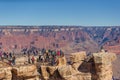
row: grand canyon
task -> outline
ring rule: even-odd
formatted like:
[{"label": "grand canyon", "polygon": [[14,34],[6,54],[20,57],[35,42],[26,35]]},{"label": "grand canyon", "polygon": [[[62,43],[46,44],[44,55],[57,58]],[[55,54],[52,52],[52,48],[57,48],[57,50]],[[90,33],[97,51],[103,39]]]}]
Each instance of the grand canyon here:
[{"label": "grand canyon", "polygon": [[102,48],[103,48],[108,51],[113,52],[114,52],[117,54],[119,54],[120,52],[119,48],[120,42],[120,28],[119,26],[113,27],[115,26],[108,27],[110,26],[102,27],[91,27],[73,26],[0,26],[0,47],[1,49],[9,51],[14,50],[20,51],[24,48],[28,48],[32,46],[39,48],[45,48],[50,49],[48,48],[55,49],[63,49],[66,54],[69,53],[76,51],[84,50],[88,52],[87,53],[97,52],[98,51]]},{"label": "grand canyon", "polygon": [[[117,55],[117,59],[113,62],[113,76],[118,80],[120,79],[120,72],[119,68],[120,64],[119,59],[120,61],[120,26],[81,26],[0,26],[0,50],[2,51],[9,52],[13,52],[17,54],[22,54],[22,52],[21,51],[26,48],[29,48],[34,47],[40,49],[44,48],[46,49],[59,50],[59,49],[63,51],[68,61],[69,56],[71,56],[71,54],[77,52],[84,51],[86,52],[86,56],[92,55],[93,53],[97,53],[101,51],[101,49],[103,49],[109,53],[114,53]],[[71,69],[71,67],[67,66],[67,67]],[[84,79],[82,80],[86,80],[88,79]],[[67,70],[67,69],[68,68],[64,69]],[[60,75],[62,74],[61,72]],[[82,54],[81,56],[83,56]],[[43,66],[42,68],[44,68]],[[69,78],[68,80],[70,80]],[[100,80],[102,80],[101,78]],[[109,59],[109,56],[108,57]],[[59,71],[59,68],[58,69]]]}]

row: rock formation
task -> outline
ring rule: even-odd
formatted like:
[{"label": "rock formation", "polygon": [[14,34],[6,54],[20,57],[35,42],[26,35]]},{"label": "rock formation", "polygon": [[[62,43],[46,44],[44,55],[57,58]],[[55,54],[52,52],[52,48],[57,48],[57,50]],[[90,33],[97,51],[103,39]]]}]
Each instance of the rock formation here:
[{"label": "rock formation", "polygon": [[12,72],[11,74],[12,67],[5,63],[0,61],[0,80],[12,80]]},{"label": "rock formation", "polygon": [[58,66],[58,71],[61,77],[66,80],[112,80],[112,63],[110,63],[116,59],[116,57],[114,53],[106,53],[108,52],[102,53],[104,52],[97,53],[93,53],[92,57],[91,58],[88,62],[85,62],[85,59],[86,57],[84,52],[80,52],[82,53],[75,53],[71,55],[71,61],[73,64],[65,66],[59,67]]},{"label": "rock formation", "polygon": [[27,79],[25,80],[29,79],[27,80],[31,79],[35,80],[39,80],[39,73],[37,71],[37,67],[34,65],[25,65],[21,66],[16,66],[12,68],[12,76],[13,74],[12,80],[19,80],[17,79],[22,80]]},{"label": "rock formation", "polygon": [[[67,62],[65,56],[63,57],[59,57],[58,60],[58,64],[54,66],[45,65],[34,64],[28,64],[20,65],[10,66],[6,63],[4,62],[0,62],[0,80],[41,80],[39,79],[44,80],[112,80],[113,73],[112,70],[112,62],[116,59],[116,55],[113,53],[105,52],[93,53],[92,55],[88,56],[86,56],[86,54],[83,50],[82,52],[74,53],[73,52],[70,56],[70,64],[67,64]],[[40,66],[38,67],[37,65],[38,65]],[[22,59],[21,57],[20,59]],[[17,62],[19,63],[19,61]],[[24,60],[23,61],[24,63]]]},{"label": "rock formation", "polygon": [[95,66],[96,73],[97,77],[97,80],[111,80],[112,78],[113,73],[112,70],[112,63],[110,63],[116,59],[116,55],[112,53],[94,53],[93,55]]}]

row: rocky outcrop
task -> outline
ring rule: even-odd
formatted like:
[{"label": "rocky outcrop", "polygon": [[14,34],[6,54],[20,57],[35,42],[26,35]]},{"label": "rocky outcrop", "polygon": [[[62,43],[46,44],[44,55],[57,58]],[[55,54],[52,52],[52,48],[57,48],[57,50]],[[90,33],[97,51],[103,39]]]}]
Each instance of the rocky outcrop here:
[{"label": "rocky outcrop", "polygon": [[113,53],[102,52],[98,53],[93,53],[93,54],[90,58],[92,59],[88,59],[90,60],[86,62],[85,57],[86,59],[86,56],[84,52],[81,52],[81,54],[79,53],[75,53],[71,55],[71,62],[74,63],[75,66],[73,66],[73,64],[65,66],[59,67],[58,66],[58,71],[61,77],[66,80],[112,80],[112,60],[113,62],[116,58],[116,55]]},{"label": "rocky outcrop", "polygon": [[39,73],[37,71],[37,67],[34,65],[25,65],[23,66],[16,66],[12,68],[12,80],[17,80],[18,79],[22,80],[27,79],[39,80]]},{"label": "rocky outcrop", "polygon": [[116,59],[116,55],[112,53],[94,53],[93,56],[95,64],[96,73],[97,77],[97,80],[111,80],[112,78],[113,73],[112,70],[112,63],[110,63]]},{"label": "rocky outcrop", "polygon": [[12,67],[5,63],[0,61],[0,80],[11,80],[12,78],[12,72],[11,74]]},{"label": "rocky outcrop", "polygon": [[47,70],[47,66],[41,66],[40,69],[40,73],[43,79],[48,80],[50,75],[49,74]]},{"label": "rocky outcrop", "polygon": [[[26,64],[22,65],[10,66],[7,64],[3,62],[0,62],[0,80],[41,80],[39,79],[46,80],[112,80],[112,74],[113,76],[112,67],[112,62],[116,59],[116,55],[113,53],[105,52],[103,51],[98,53],[94,53],[90,56],[86,56],[86,54],[83,50],[82,52],[74,53],[70,55],[70,62],[72,63],[68,64],[67,65],[66,60],[65,56],[63,57],[59,57],[58,60],[59,64],[54,66],[50,66],[43,64],[45,65],[38,65],[41,67],[37,67],[36,64]],[[2,67],[5,66],[7,67]]]},{"label": "rocky outcrop", "polygon": [[63,57],[59,57],[58,60],[57,66],[62,66],[67,64],[67,62],[65,56]]},{"label": "rocky outcrop", "polygon": [[83,61],[86,57],[86,52],[84,51],[80,52],[70,54],[70,61],[72,65],[71,66],[76,70],[78,70],[78,68],[82,63]]},{"label": "rocky outcrop", "polygon": [[23,65],[27,64],[28,60],[26,56],[22,57],[20,57],[16,58],[16,65]]},{"label": "rocky outcrop", "polygon": [[41,75],[42,78],[46,80],[47,80],[52,77],[53,79],[53,77],[56,78],[58,77],[56,76],[60,77],[58,72],[58,68],[62,66],[66,66],[67,64],[67,62],[65,56],[61,57],[58,57],[58,60],[56,66],[40,66],[39,71]]}]

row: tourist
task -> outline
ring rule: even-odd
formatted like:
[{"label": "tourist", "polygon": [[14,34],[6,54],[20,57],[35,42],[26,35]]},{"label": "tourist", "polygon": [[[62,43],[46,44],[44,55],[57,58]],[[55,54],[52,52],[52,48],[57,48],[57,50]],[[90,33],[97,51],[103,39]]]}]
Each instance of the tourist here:
[{"label": "tourist", "polygon": [[2,55],[3,55],[1,50],[0,53],[0,58],[2,61]]},{"label": "tourist", "polygon": [[46,58],[45,61],[48,62],[49,62],[49,54],[47,50],[46,52],[46,56],[45,54]]},{"label": "tourist", "polygon": [[52,56],[56,56],[56,52],[53,50],[51,54]]},{"label": "tourist", "polygon": [[43,55],[41,55],[41,59],[42,63],[46,60],[45,59]]},{"label": "tourist", "polygon": [[60,56],[62,56],[63,58],[64,54],[62,50],[61,49],[60,52]]},{"label": "tourist", "polygon": [[11,60],[12,57],[12,53],[10,51],[9,56]]},{"label": "tourist", "polygon": [[41,54],[39,54],[39,56],[38,61],[41,62],[42,61],[41,58]]},{"label": "tourist", "polygon": [[8,51],[6,54],[7,60],[9,56],[9,55]]},{"label": "tourist", "polygon": [[13,55],[12,60],[12,64],[15,65],[15,61],[16,59],[15,55]]},{"label": "tourist", "polygon": [[57,56],[60,56],[60,51],[58,49],[57,54]]},{"label": "tourist", "polygon": [[31,59],[32,63],[33,65],[35,61],[35,60],[34,56],[33,55]]},{"label": "tourist", "polygon": [[4,58],[7,58],[7,55],[5,51],[3,54]]},{"label": "tourist", "polygon": [[30,54],[29,56],[28,54],[28,63],[31,64]]},{"label": "tourist", "polygon": [[56,63],[56,57],[57,56],[53,55],[51,60],[51,64],[53,67]]}]

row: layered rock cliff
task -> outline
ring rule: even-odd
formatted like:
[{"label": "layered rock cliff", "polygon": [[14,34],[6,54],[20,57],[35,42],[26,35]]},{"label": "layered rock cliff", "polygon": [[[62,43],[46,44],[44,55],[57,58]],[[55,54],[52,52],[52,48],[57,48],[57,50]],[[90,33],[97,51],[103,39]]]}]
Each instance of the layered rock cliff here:
[{"label": "layered rock cliff", "polygon": [[111,52],[120,53],[119,49],[120,41],[120,28],[119,26],[113,27],[115,26],[97,27],[91,27],[73,26],[0,26],[0,48],[1,48],[5,51],[11,51],[16,50],[20,52],[21,50],[22,49],[27,47],[28,49],[30,46],[34,46],[38,48],[50,48],[54,49],[59,48],[64,49],[65,53],[71,53],[75,51],[77,51],[84,50],[88,52],[88,53],[95,52],[99,51],[101,47]]}]

